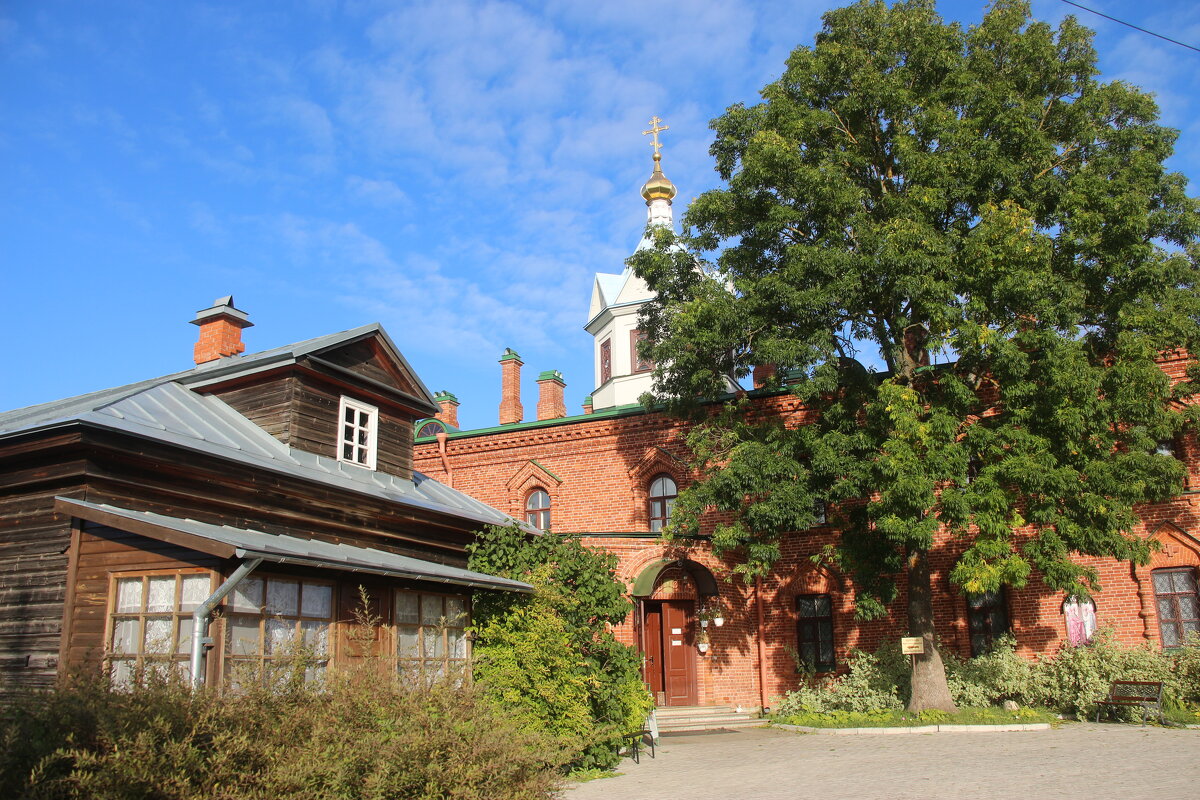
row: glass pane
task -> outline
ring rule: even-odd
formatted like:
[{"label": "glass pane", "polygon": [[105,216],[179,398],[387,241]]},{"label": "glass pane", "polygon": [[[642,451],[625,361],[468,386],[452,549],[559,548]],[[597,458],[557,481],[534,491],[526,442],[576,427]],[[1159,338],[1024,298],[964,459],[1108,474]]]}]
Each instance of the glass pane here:
[{"label": "glass pane", "polygon": [[328,625],[321,622],[305,621],[300,624],[305,648],[313,655],[324,656],[328,653]]},{"label": "glass pane", "polygon": [[141,577],[118,580],[117,612],[122,613],[135,613],[142,610],[142,593],[143,583]]},{"label": "glass pane", "polygon": [[181,602],[180,607],[182,611],[188,612],[192,611],[202,603],[210,594],[211,581],[208,575],[187,575],[182,578]]},{"label": "glass pane", "polygon": [[235,610],[257,612],[261,611],[262,603],[263,581],[258,578],[248,578],[239,583],[233,591],[232,596],[231,608]]},{"label": "glass pane", "polygon": [[1187,571],[1179,571],[1170,574],[1172,575],[1173,589],[1176,592],[1195,592],[1196,586],[1191,574]]},{"label": "glass pane", "polygon": [[1180,643],[1177,627],[1172,623],[1160,624],[1160,630],[1162,637],[1162,643],[1164,647],[1171,647],[1178,646]]},{"label": "glass pane", "polygon": [[1160,597],[1157,601],[1157,609],[1160,620],[1170,620],[1175,619],[1174,607],[1169,597]]},{"label": "glass pane", "polygon": [[355,459],[356,463],[364,464],[367,462],[368,452],[365,448],[360,448],[358,451]]},{"label": "glass pane", "polygon": [[424,658],[441,658],[444,655],[442,631],[437,628],[423,628]]},{"label": "glass pane", "polygon": [[176,670],[181,680],[190,684],[191,678],[191,666],[189,662],[185,660],[175,661]]},{"label": "glass pane", "polygon": [[283,581],[271,579],[267,584],[267,601],[265,613],[270,614],[279,614],[293,616],[297,615],[298,609],[299,588],[298,583],[290,581]]},{"label": "glass pane", "polygon": [[467,621],[465,598],[456,596],[445,597],[445,613],[447,624],[452,625],[464,625]]},{"label": "glass pane", "polygon": [[175,576],[166,576],[164,577],[151,577],[148,581],[147,604],[147,611],[156,612],[173,611],[175,607],[175,592],[176,580]]},{"label": "glass pane", "polygon": [[368,433],[367,429],[363,428],[364,429],[359,429],[357,439],[357,444],[362,447],[366,447],[368,443]]},{"label": "glass pane", "polygon": [[176,654],[190,654],[192,637],[193,623],[191,617],[178,619],[177,638],[177,644],[175,650]]},{"label": "glass pane", "polygon": [[815,612],[817,616],[826,617],[831,616],[831,604],[829,596],[823,595],[815,598]]},{"label": "glass pane", "polygon": [[133,685],[134,662],[131,660],[112,660],[111,665],[110,677],[111,685],[115,688],[127,688]]},{"label": "glass pane", "polygon": [[811,667],[816,666],[817,654],[817,644],[810,642],[801,643],[800,653],[802,662]]},{"label": "glass pane", "polygon": [[437,625],[441,623],[444,615],[441,596],[421,595],[421,622],[426,625]]},{"label": "glass pane", "polygon": [[348,423],[353,423],[355,416],[355,409],[348,407],[345,410],[344,420]]},{"label": "glass pane", "polygon": [[238,617],[231,617],[227,624],[227,644],[231,654],[239,656],[259,655],[260,620],[256,618]]},{"label": "glass pane", "polygon": [[799,597],[797,600],[799,614],[801,618],[810,618],[816,616],[816,608],[814,598],[808,597]]},{"label": "glass pane", "polygon": [[400,592],[396,594],[396,623],[418,623],[418,612],[419,600],[418,595],[408,592]]},{"label": "glass pane", "polygon": [[832,644],[828,643],[822,643],[820,647],[820,665],[824,667],[831,666],[833,665],[834,661]]},{"label": "glass pane", "polygon": [[289,620],[271,618],[266,620],[265,631],[265,651],[267,655],[290,655],[291,647],[295,633],[295,623]]},{"label": "glass pane", "polygon": [[308,685],[318,685],[324,681],[326,670],[326,664],[324,662],[307,667],[305,671],[305,683]]},{"label": "glass pane", "polygon": [[1188,595],[1184,594],[1177,597],[1180,619],[1191,620],[1200,617],[1200,603],[1196,595]]},{"label": "glass pane", "polygon": [[354,456],[354,448],[353,444],[348,443],[343,445],[342,454],[343,460],[352,461]]},{"label": "glass pane", "polygon": [[1155,593],[1160,594],[1172,592],[1171,583],[1171,573],[1161,572],[1154,572],[1152,575]]},{"label": "glass pane", "polygon": [[331,618],[331,599],[332,587],[324,584],[314,584],[304,583],[302,587],[302,594],[301,615],[326,619]]},{"label": "glass pane", "polygon": [[144,629],[144,653],[153,654],[172,653],[172,617],[155,617],[146,619]]},{"label": "glass pane", "polygon": [[466,658],[466,639],[463,631],[459,629],[447,629],[447,635],[449,658],[461,660]]},{"label": "glass pane", "polygon": [[112,652],[118,654],[137,654],[139,631],[138,619],[122,619],[114,621],[112,643]]},{"label": "glass pane", "polygon": [[414,625],[402,625],[397,627],[397,656],[404,658],[415,658],[419,656],[418,631],[418,627]]}]

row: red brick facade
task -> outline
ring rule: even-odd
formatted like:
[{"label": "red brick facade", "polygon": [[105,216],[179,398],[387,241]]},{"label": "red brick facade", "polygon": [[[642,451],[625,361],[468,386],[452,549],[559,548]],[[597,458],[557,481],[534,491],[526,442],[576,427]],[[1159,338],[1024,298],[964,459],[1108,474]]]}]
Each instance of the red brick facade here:
[{"label": "red brick facade", "polygon": [[[699,703],[758,707],[798,685],[793,653],[797,645],[797,594],[829,594],[833,607],[833,630],[837,664],[844,665],[850,648],[873,650],[884,640],[905,635],[905,597],[899,597],[887,619],[866,623],[853,619],[854,591],[848,579],[812,560],[826,544],[837,543],[837,530],[830,524],[795,534],[784,542],[782,560],[762,583],[761,626],[755,585],[729,579],[732,563],[716,559],[702,540],[687,548],[667,548],[649,531],[648,488],[653,477],[668,472],[682,488],[693,480],[682,436],[686,423],[660,414],[639,412],[620,415],[598,414],[524,425],[514,429],[451,434],[441,455],[437,443],[421,441],[414,451],[415,468],[518,518],[523,516],[525,497],[539,487],[550,494],[553,531],[580,533],[587,543],[618,555],[620,577],[631,587],[645,568],[661,560],[685,558],[708,568],[716,578],[726,624],[707,628],[711,644],[707,654],[696,654]],[[1200,567],[1200,493],[1192,489],[1199,454],[1191,439],[1178,452],[1193,476],[1180,499],[1143,509],[1140,535],[1155,537],[1163,545],[1149,566],[1136,568],[1107,559],[1087,559],[1099,572],[1103,591],[1096,596],[1097,620],[1126,644],[1160,641],[1151,571],[1167,567]],[[1053,652],[1066,637],[1061,594],[1049,591],[1035,573],[1025,588],[1006,592],[1007,611],[1020,651],[1027,656]],[[947,577],[961,546],[946,537],[937,544],[932,559],[937,629],[944,646],[964,657],[970,655],[966,600]],[[695,582],[686,572],[668,567],[646,600],[697,600]],[[759,400],[763,413],[782,415],[789,424],[801,423],[803,412],[793,397],[782,395]],[[640,622],[637,615],[617,630],[622,641],[640,645]],[[1181,359],[1163,364],[1169,373],[1182,371]],[[691,647],[698,629],[685,633]]]}]

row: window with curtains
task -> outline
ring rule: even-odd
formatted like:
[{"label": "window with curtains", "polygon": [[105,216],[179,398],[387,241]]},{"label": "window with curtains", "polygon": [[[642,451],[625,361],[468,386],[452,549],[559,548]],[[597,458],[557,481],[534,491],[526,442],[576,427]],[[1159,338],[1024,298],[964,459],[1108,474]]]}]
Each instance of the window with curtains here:
[{"label": "window with curtains", "polygon": [[313,580],[270,576],[254,576],[243,580],[230,595],[225,608],[225,661],[227,678],[233,686],[259,680],[269,682],[299,666],[303,667],[305,680],[311,682],[322,678],[330,657],[329,631],[333,618],[333,585],[327,582]]},{"label": "window with curtains", "polygon": [[397,667],[401,672],[416,671],[429,675],[451,674],[465,667],[467,656],[467,645],[465,629],[469,621],[467,597],[459,595],[448,595],[409,591],[397,591],[395,595],[394,616]]},{"label": "window with curtains", "polygon": [[192,611],[215,590],[212,574],[206,570],[176,570],[176,571],[114,576],[112,580],[109,605],[106,661],[113,686],[130,686],[152,670],[173,671],[184,679],[190,678],[190,657],[192,637]]}]

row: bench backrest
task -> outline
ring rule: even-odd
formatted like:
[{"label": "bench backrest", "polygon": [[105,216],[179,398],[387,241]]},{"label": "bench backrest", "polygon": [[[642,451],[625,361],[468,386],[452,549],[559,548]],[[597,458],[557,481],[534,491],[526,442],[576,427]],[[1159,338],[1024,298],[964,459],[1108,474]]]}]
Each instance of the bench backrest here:
[{"label": "bench backrest", "polygon": [[1163,686],[1162,682],[1148,681],[1129,681],[1119,680],[1112,683],[1109,694],[1110,699],[1118,698],[1135,700],[1160,701]]}]

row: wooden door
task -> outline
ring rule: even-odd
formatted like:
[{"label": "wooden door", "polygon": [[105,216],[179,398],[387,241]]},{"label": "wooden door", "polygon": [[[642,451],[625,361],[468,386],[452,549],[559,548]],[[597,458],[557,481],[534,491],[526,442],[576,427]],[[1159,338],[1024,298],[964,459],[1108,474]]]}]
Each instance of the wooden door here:
[{"label": "wooden door", "polygon": [[662,622],[663,678],[666,706],[696,705],[698,701],[696,674],[696,651],[694,637],[694,603],[690,601],[662,601]]},{"label": "wooden door", "polygon": [[656,701],[664,690],[663,677],[662,604],[646,602],[644,608],[643,648],[644,662],[644,675],[645,681]]}]

